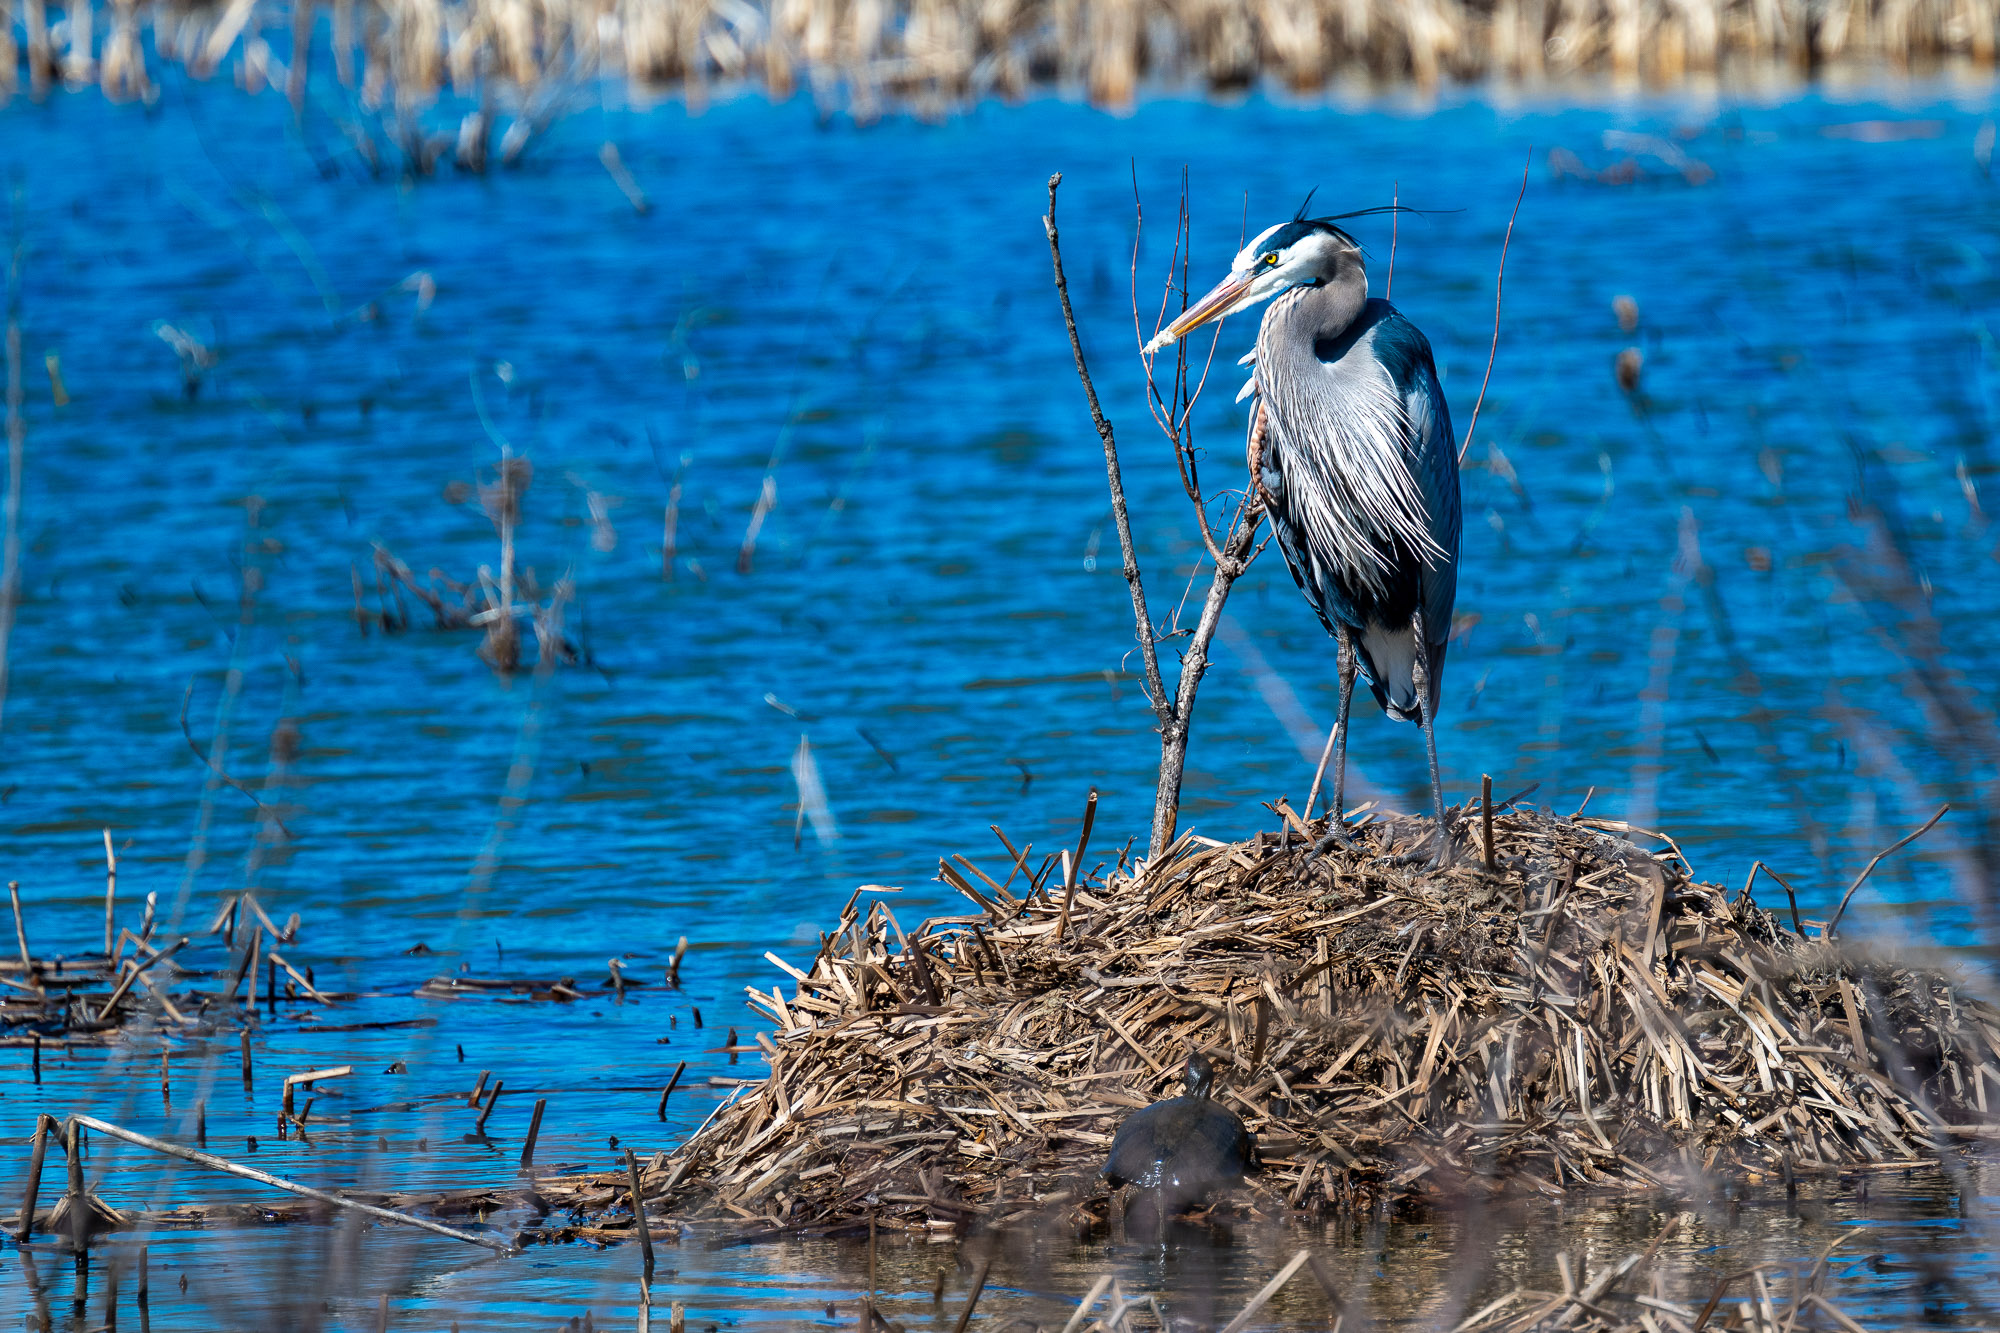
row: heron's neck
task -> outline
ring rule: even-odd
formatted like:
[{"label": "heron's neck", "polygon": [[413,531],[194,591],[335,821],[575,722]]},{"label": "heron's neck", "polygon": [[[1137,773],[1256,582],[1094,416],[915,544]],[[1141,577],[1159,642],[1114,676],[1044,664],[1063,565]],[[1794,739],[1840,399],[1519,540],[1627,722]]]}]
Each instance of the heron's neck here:
[{"label": "heron's neck", "polygon": [[1360,316],[1370,296],[1365,273],[1351,279],[1319,286],[1292,288],[1273,299],[1262,322],[1259,339],[1260,363],[1267,343],[1274,352],[1286,347],[1310,349],[1320,340],[1337,339]]}]

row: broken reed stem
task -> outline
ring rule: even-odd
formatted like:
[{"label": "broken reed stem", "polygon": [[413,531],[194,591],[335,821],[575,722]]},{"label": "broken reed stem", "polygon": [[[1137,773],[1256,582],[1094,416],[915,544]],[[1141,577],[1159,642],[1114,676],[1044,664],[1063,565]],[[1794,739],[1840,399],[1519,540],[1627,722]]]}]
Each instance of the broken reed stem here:
[{"label": "broken reed stem", "polygon": [[[1313,808],[1319,798],[1326,770],[1334,750],[1340,729],[1337,721],[1330,730],[1317,765],[1306,803],[1300,814],[1301,823],[1310,823]],[[1345,813],[1341,811],[1328,811],[1337,822]]]},{"label": "broken reed stem", "polygon": [[1221,1333],[1238,1333],[1247,1326],[1256,1314],[1310,1259],[1309,1252],[1302,1249],[1259,1291],[1229,1324],[1224,1327]]},{"label": "broken reed stem", "polygon": [[1074,1333],[1083,1326],[1088,1316],[1088,1312],[1112,1285],[1115,1280],[1109,1273],[1099,1277],[1082,1299],[1062,1329],[1062,1333]]},{"label": "broken reed stem", "polygon": [[1098,792],[1094,785],[1089,790],[1078,843],[1074,856],[1073,865],[1078,868],[1077,873],[1081,873],[1081,868],[1093,829],[1099,797]]},{"label": "broken reed stem", "polygon": [[57,1128],[56,1121],[44,1114],[38,1114],[32,1144],[31,1153],[22,1206],[15,1231],[16,1243],[25,1244],[32,1232],[36,1205],[50,1131]]},{"label": "broken reed stem", "polygon": [[25,930],[18,881],[9,880],[8,885],[20,958],[25,981],[32,981],[34,968]]},{"label": "broken reed stem", "polygon": [[1483,852],[1483,868],[1490,874],[1496,871],[1494,834],[1494,815],[1491,775],[1482,774],[1481,798],[1482,802]]},{"label": "broken reed stem", "polygon": [[[606,140],[598,151],[600,161],[620,191],[638,216],[644,216],[651,212],[651,204],[636,179],[625,165],[615,143]],[[671,567],[671,538],[669,538],[666,561],[669,571]]]},{"label": "broken reed stem", "polygon": [[111,830],[107,827],[102,830],[107,869],[106,876],[104,927],[104,950],[107,960],[111,959],[113,951],[114,925],[114,913],[117,867],[115,851],[112,843]]},{"label": "broken reed stem", "polygon": [[664,1121],[668,1101],[683,1075],[687,1066],[685,1060],[677,1063],[676,1069],[663,1089],[658,1104],[658,1119]]},{"label": "broken reed stem", "polygon": [[68,1186],[66,1197],[66,1218],[69,1228],[69,1239],[72,1250],[82,1253],[88,1250],[90,1235],[90,1215],[82,1162],[83,1138],[80,1117],[72,1117],[65,1128]]},{"label": "broken reed stem", "polygon": [[532,1166],[535,1147],[547,1102],[547,1098],[538,1098],[532,1111],[530,1124],[520,1158],[520,1167],[524,1172]]},{"label": "broken reed stem", "polygon": [[1739,899],[1739,903],[1750,897],[1756,875],[1761,871],[1779,884],[1786,892],[1795,933],[1803,937],[1805,933],[1796,902],[1796,896],[1793,888],[1785,878],[1773,870],[1761,860],[1754,861]]},{"label": "broken reed stem", "polygon": [[[254,1181],[389,1222],[412,1226],[463,1242],[510,1254],[516,1249],[505,1241],[453,1228],[419,1217],[355,1201],[205,1153],[139,1133],[86,1115],[74,1115],[73,1121],[96,1131],[180,1160]],[[80,1165],[71,1172],[79,1189]]]},{"label": "broken reed stem", "polygon": [[1458,457],[1461,465],[1470,446],[1490,380],[1493,364],[1497,354],[1505,265],[1515,221],[1527,184],[1533,153],[1532,146],[1524,163],[1521,184],[1505,235],[1496,278],[1496,298],[1492,340],[1489,350],[1489,357],[1481,387]]},{"label": "broken reed stem", "polygon": [[993,1262],[991,1254],[983,1258],[976,1273],[965,1305],[953,1326],[952,1333],[964,1333],[985,1288]]},{"label": "broken reed stem", "polygon": [[635,1153],[628,1147],[624,1152],[626,1163],[631,1203],[637,1235],[641,1246],[643,1279],[644,1284],[649,1287],[653,1279],[655,1260],[649,1225],[646,1215],[644,1197]]},{"label": "broken reed stem", "polygon": [[504,1080],[496,1080],[495,1084],[475,1125],[475,1133],[484,1137],[486,1123],[497,1103],[504,1088]]}]

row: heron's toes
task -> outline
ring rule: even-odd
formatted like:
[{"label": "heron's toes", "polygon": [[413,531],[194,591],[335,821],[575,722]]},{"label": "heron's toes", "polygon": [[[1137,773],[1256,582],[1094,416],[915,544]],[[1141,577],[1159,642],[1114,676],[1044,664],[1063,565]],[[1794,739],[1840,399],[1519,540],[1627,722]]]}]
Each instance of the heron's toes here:
[{"label": "heron's toes", "polygon": [[1349,851],[1358,853],[1363,850],[1360,843],[1346,827],[1343,820],[1336,816],[1328,821],[1326,834],[1312,848],[1312,858],[1316,859],[1330,851],[1337,846]]}]

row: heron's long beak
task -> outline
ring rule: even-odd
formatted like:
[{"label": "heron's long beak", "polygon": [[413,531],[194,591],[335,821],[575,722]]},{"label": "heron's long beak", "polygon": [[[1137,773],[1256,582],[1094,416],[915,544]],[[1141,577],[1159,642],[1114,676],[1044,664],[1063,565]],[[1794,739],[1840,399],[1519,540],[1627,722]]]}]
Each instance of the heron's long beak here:
[{"label": "heron's long beak", "polygon": [[1156,335],[1143,350],[1150,355],[1173,343],[1200,326],[1233,313],[1248,303],[1252,277],[1231,274]]}]

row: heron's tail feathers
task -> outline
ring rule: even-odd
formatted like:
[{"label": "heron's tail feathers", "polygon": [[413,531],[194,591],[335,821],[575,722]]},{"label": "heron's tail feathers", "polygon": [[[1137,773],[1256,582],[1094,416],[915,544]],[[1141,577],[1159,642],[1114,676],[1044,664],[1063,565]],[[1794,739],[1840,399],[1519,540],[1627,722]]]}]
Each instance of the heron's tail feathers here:
[{"label": "heron's tail feathers", "polygon": [[[1377,700],[1391,719],[1419,723],[1422,715],[1415,684],[1416,638],[1412,629],[1371,626],[1357,635],[1356,644],[1362,665]],[[1440,695],[1445,644],[1429,644],[1430,679],[1429,704],[1434,711]]]}]

